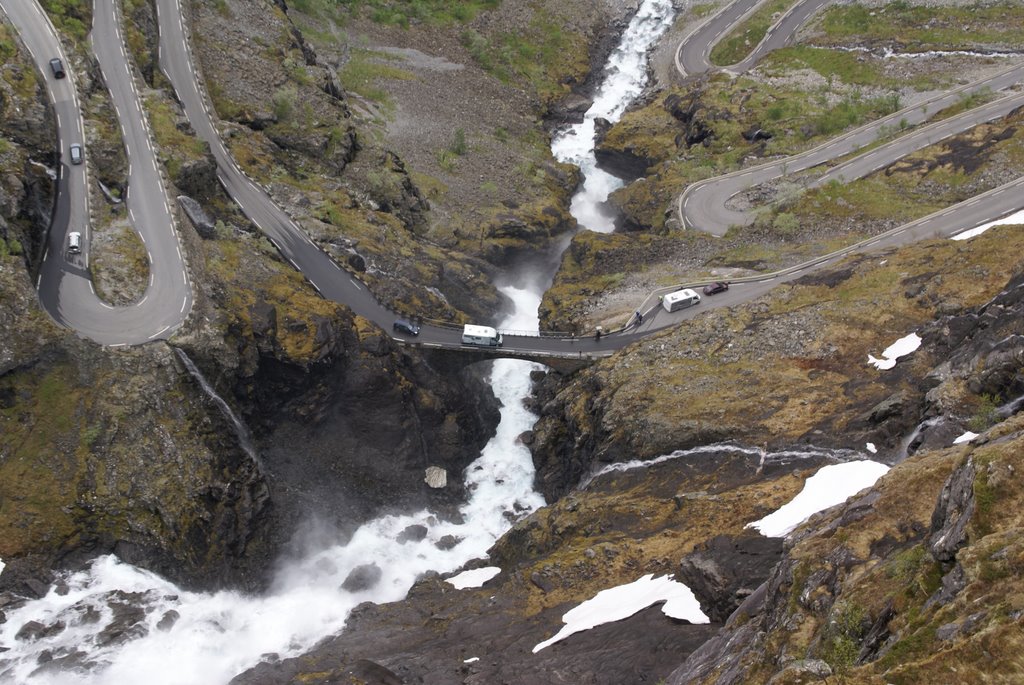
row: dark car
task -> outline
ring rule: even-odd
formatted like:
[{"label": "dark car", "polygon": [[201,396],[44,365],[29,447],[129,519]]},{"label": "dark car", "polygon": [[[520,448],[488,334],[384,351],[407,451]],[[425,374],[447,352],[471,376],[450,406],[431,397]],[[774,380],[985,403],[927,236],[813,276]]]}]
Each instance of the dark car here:
[{"label": "dark car", "polygon": [[79,144],[72,144],[70,147],[70,159],[72,164],[78,165],[82,164],[84,158],[83,147]]},{"label": "dark car", "polygon": [[65,78],[66,74],[62,61],[58,58],[52,58],[49,63],[51,69],[56,79],[60,79]]},{"label": "dark car", "polygon": [[420,331],[420,326],[409,320],[400,318],[394,321],[393,326],[393,330],[398,333],[413,336],[417,336]]},{"label": "dark car", "polygon": [[728,290],[729,286],[728,282],[715,282],[705,286],[702,292],[706,295],[714,295]]}]

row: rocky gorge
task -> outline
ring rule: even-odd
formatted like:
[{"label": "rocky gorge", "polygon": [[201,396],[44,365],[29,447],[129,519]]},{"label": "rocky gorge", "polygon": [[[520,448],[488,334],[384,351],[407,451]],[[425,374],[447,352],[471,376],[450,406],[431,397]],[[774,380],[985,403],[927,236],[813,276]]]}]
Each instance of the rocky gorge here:
[{"label": "rocky gorge", "polygon": [[[456,590],[442,575],[427,573],[400,602],[357,606],[342,631],[297,658],[271,653],[232,682],[490,683],[939,682],[956,668],[1017,678],[1020,561],[1017,480],[1021,433],[1024,236],[1018,227],[1000,227],[967,242],[936,241],[848,259],[745,305],[697,317],[568,377],[537,372],[530,407],[541,419],[519,440],[529,446],[545,506],[530,515],[508,512],[510,530],[473,566],[498,565],[502,573],[479,589]],[[129,350],[99,348],[58,327],[39,310],[32,288],[51,192],[38,163],[49,164],[45,93],[18,80],[31,66],[13,54],[4,67],[3,233],[0,368],[0,620],[31,598],[67,590],[62,573],[107,552],[193,589],[232,588],[264,592],[281,557],[294,552],[311,520],[341,540],[381,511],[424,508],[453,521],[469,493],[458,477],[496,429],[498,406],[481,368],[443,363],[396,344],[376,325],[317,295],[216,187],[210,156],[188,139],[188,127],[167,92],[148,107],[169,125],[158,135],[176,188],[193,199],[184,237],[197,287],[197,309],[174,339]],[[576,172],[553,161],[543,147],[545,123],[576,118],[610,34],[632,8],[622,3],[547,3],[538,11],[510,1],[463,24],[395,26],[356,12],[345,25],[318,3],[228,1],[187,6],[197,37],[201,67],[233,154],[290,209],[315,241],[362,274],[379,297],[400,302],[399,309],[455,321],[478,320],[509,305],[490,279],[528,247],[539,251],[573,229],[567,207]],[[591,303],[636,285],[610,277],[603,288],[571,283],[575,263],[623,274],[654,255],[695,271],[751,267],[749,236],[717,255],[701,240],[637,222],[638,233],[574,237],[546,317],[573,330],[600,320]],[[694,626],[651,607],[533,654],[533,647],[558,630],[563,612],[596,592],[647,574],[673,574],[693,590],[712,623]],[[763,537],[745,526],[790,500],[822,465],[872,458],[895,468],[857,499],[817,515],[786,539]],[[551,37],[554,25],[574,42],[541,80],[509,62],[501,79],[488,48],[516,28]],[[130,641],[159,611],[161,630],[173,631],[178,617],[158,609],[155,594],[111,593],[105,641]],[[428,103],[422,73],[458,71],[460,89],[486,89],[470,114]],[[151,4],[133,2],[134,60],[155,92],[163,78],[142,57],[155,51]],[[921,348],[887,372],[867,367],[866,358],[913,330],[924,340]],[[255,450],[244,449],[231,422],[182,363],[180,349],[252,432]],[[707,122],[697,101],[658,100],[651,91],[644,99],[694,131]],[[356,61],[386,93],[350,90],[337,76]],[[83,654],[50,655],[39,673],[94,667]],[[26,643],[66,629],[62,619],[20,627],[18,640]],[[344,589],[373,585],[382,573],[368,558]],[[445,487],[428,487],[423,472],[430,467],[447,472]],[[605,144],[642,137],[611,130]],[[1012,164],[1013,152],[1000,149],[995,168]],[[952,444],[967,429],[979,433],[971,442]],[[453,135],[463,120],[464,153]],[[422,534],[409,525],[402,543]]]}]

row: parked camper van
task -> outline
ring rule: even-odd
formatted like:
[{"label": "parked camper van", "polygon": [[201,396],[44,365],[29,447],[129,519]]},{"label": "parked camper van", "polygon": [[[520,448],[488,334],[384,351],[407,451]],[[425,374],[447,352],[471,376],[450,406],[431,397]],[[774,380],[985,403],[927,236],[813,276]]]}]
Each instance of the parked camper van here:
[{"label": "parked camper van", "polygon": [[691,289],[684,289],[667,294],[662,299],[662,306],[668,312],[672,312],[698,304],[701,299],[700,295]]},{"label": "parked camper van", "polygon": [[503,341],[502,335],[492,327],[482,326],[469,324],[465,325],[462,337],[462,344],[494,347],[498,347],[502,345]]}]

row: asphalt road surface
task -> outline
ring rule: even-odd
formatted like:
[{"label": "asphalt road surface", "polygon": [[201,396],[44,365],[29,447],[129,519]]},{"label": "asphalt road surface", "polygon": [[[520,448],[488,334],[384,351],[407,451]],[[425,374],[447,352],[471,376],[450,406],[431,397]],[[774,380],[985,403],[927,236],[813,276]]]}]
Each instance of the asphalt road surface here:
[{"label": "asphalt road surface", "polygon": [[[23,0],[0,0],[0,6],[19,32],[45,81],[56,111],[61,158],[56,206],[38,285],[41,305],[56,321],[97,342],[108,345],[137,344],[170,336],[186,317],[191,307],[192,295],[187,272],[141,107],[127,61],[112,0],[96,0],[94,11],[93,45],[118,116],[129,165],[127,208],[133,224],[145,244],[149,256],[150,281],[143,297],[134,306],[113,308],[96,297],[88,269],[91,238],[89,217],[88,180],[89,148],[85,146],[85,164],[72,165],[67,157],[70,144],[85,144],[84,128],[76,95],[74,73],[49,22],[36,2]],[[57,56],[63,60],[68,78],[56,79],[49,67],[49,59]],[[82,234],[82,249],[79,254],[67,251],[69,232]]]},{"label": "asphalt road surface", "polygon": [[[93,41],[116,108],[130,162],[128,208],[150,254],[151,283],[144,298],[134,307],[111,308],[94,296],[88,273],[88,234],[87,165],[62,164],[56,212],[39,285],[41,303],[57,321],[104,345],[133,344],[170,336],[184,320],[191,306],[191,288],[139,99],[132,79],[111,0],[96,0]],[[168,76],[198,137],[209,144],[216,159],[222,184],[248,217],[325,298],[347,304],[353,311],[390,330],[396,315],[373,297],[364,284],[316,246],[263,189],[240,170],[224,146],[193,68],[186,26],[178,0],[157,0],[161,67]],[[1024,178],[965,202],[840,251],[779,272],[734,281],[728,292],[705,298],[699,306],[669,314],[659,308],[654,295],[641,307],[645,320],[599,339],[506,335],[503,351],[554,356],[605,355],[653,332],[718,307],[735,305],[758,297],[779,284],[835,262],[851,252],[875,250],[938,235],[949,235],[1024,208]],[[687,225],[725,231],[734,217],[723,213],[725,200],[753,184],[844,156],[877,140],[880,127],[901,120],[890,118],[845,134],[799,157],[745,170],[690,187],[680,198],[678,210]],[[46,65],[52,56],[63,56],[52,28],[34,0],[0,0],[1,6],[21,34],[46,82],[57,113],[61,150],[84,139],[73,79],[55,80]],[[1019,96],[1013,93],[926,132],[922,129],[836,167],[831,177],[851,179],[919,147],[969,125],[996,117]],[[691,33],[676,50],[676,64],[683,76],[708,70],[707,56],[716,41],[756,9],[754,0],[736,0]],[[745,70],[765,53],[789,42],[801,24],[829,0],[806,0],[793,6],[775,25],[749,57],[730,69]],[[987,87],[997,92],[1019,82],[1023,66],[938,97],[925,108],[931,112],[958,101],[963,92]],[[416,343],[460,349],[460,329],[425,324]],[[65,249],[67,232],[76,230],[86,238],[82,254],[69,256]],[[895,114],[913,123],[909,110]]]}]

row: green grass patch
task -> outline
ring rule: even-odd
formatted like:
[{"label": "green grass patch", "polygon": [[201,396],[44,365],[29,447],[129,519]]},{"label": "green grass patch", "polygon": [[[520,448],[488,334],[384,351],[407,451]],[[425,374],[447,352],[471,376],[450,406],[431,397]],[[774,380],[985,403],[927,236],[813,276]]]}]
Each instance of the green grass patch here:
[{"label": "green grass patch", "polygon": [[714,3],[700,3],[691,6],[689,9],[689,14],[697,18],[702,18],[710,15],[719,7]]},{"label": "green grass patch", "polygon": [[958,101],[954,104],[941,110],[931,117],[932,122],[950,118],[955,116],[993,100],[995,96],[988,87],[971,93],[962,93]]},{"label": "green grass patch", "polygon": [[[466,23],[475,18],[480,12],[497,8],[500,4],[500,0],[461,0],[455,3],[448,0],[338,0],[338,5],[353,12],[361,12],[377,23],[406,27],[416,23],[441,24]],[[307,4],[315,7],[324,4],[318,0],[303,0],[299,5]]]},{"label": "green grass patch", "polygon": [[864,634],[870,626],[870,618],[862,606],[848,602],[840,602],[833,608],[820,651],[821,658],[829,664],[834,672],[840,675],[847,673],[855,664]]},{"label": "green grass patch", "polygon": [[169,104],[160,95],[146,95],[143,99],[149,121],[160,152],[160,158],[171,178],[177,178],[183,164],[204,157],[207,151],[206,144],[195,137],[185,133],[177,127],[174,113]]},{"label": "green grass patch", "polygon": [[546,12],[538,11],[524,32],[503,33],[487,36],[469,27],[461,33],[461,42],[480,67],[503,82],[508,83],[519,80],[527,81],[543,99],[551,99],[568,91],[562,80],[566,74],[581,76],[589,68],[585,42],[577,35],[564,29],[562,25]]},{"label": "green grass patch", "polygon": [[868,41],[895,42],[910,51],[934,49],[966,49],[981,45],[1015,47],[1024,42],[1024,7],[1017,1],[1006,0],[994,3],[978,3],[960,6],[929,6],[912,4],[903,0],[896,0],[878,9],[858,4],[835,6],[828,9],[823,16],[820,25],[828,39],[860,43]]},{"label": "green grass patch", "polygon": [[724,39],[718,42],[712,50],[709,59],[711,63],[720,66],[728,66],[736,63],[748,56],[753,49],[764,37],[767,31],[775,21],[775,14],[784,12],[793,4],[793,0],[769,0],[736,28]]},{"label": "green grass patch", "polygon": [[49,15],[52,22],[58,29],[71,37],[77,42],[85,40],[89,32],[92,22],[92,0],[40,0],[40,4]]},{"label": "green grass patch", "polygon": [[865,59],[864,55],[856,53],[803,45],[798,45],[774,51],[765,57],[761,64],[762,68],[768,73],[776,76],[800,69],[810,69],[830,80],[835,79],[850,85],[895,88],[905,85],[904,81],[891,78],[885,75],[880,64],[872,58]]},{"label": "green grass patch", "polygon": [[352,49],[351,58],[339,72],[339,78],[346,90],[352,91],[365,98],[379,103],[386,104],[390,101],[387,91],[379,86],[378,82],[382,80],[411,80],[416,77],[410,72],[380,61],[380,52],[362,49]]}]

